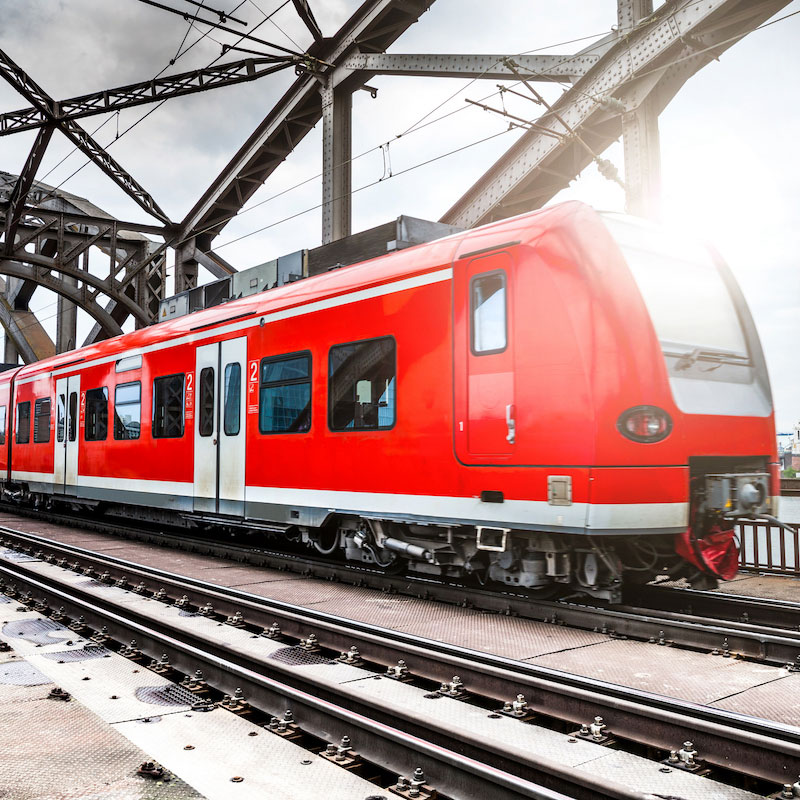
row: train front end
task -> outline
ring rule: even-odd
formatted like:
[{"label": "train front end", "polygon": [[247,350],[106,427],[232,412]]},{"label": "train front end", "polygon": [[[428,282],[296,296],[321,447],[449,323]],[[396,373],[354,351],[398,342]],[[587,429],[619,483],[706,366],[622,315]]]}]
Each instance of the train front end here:
[{"label": "train front end", "polygon": [[[618,408],[614,445],[598,451],[599,458],[646,465],[655,483],[651,493],[683,521],[680,532],[647,546],[643,535],[626,548],[633,558],[626,576],[629,581],[650,579],[653,571],[640,569],[650,553],[660,552],[658,567],[671,578],[687,577],[696,588],[715,585],[717,579],[731,579],[739,568],[735,531],[737,520],[775,520],[779,480],[772,399],[765,360],[750,312],[730,269],[712,249],[668,230],[624,215],[604,214],[601,218],[623,258],[651,322],[651,330],[639,332],[641,349],[649,352],[652,363],[646,391],[624,408]],[[659,497],[663,478],[664,488],[675,483],[676,469],[680,471],[679,496]]]}]

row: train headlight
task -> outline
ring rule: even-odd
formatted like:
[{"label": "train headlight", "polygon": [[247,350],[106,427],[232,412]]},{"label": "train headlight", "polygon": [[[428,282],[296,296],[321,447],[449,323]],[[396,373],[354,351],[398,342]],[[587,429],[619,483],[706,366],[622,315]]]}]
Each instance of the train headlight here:
[{"label": "train headlight", "polygon": [[630,408],[621,414],[617,422],[617,427],[621,434],[631,440],[642,443],[651,443],[663,440],[672,432],[672,420],[666,411],[654,406],[643,405]]}]

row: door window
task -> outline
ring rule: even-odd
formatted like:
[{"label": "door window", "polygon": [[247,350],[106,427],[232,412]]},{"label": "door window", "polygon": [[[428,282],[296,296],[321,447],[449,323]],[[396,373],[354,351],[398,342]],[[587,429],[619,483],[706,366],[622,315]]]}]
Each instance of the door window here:
[{"label": "door window", "polygon": [[66,429],[66,398],[64,394],[57,394],[57,423],[56,427],[57,435],[57,441],[62,443],[65,439]]},{"label": "door window", "polygon": [[206,367],[201,370],[199,382],[199,420],[198,429],[200,436],[208,437],[212,435],[214,428],[215,373],[213,367]]},{"label": "door window", "polygon": [[239,434],[240,426],[241,391],[241,365],[237,362],[226,364],[224,375],[224,433],[228,436],[234,436]]},{"label": "door window", "polygon": [[506,279],[504,271],[497,271],[473,277],[471,284],[471,340],[472,350],[475,355],[483,355],[505,351],[507,340]]},{"label": "door window", "polygon": [[78,425],[78,396],[77,392],[71,392],[69,399],[68,430],[68,440],[72,442],[76,441]]}]

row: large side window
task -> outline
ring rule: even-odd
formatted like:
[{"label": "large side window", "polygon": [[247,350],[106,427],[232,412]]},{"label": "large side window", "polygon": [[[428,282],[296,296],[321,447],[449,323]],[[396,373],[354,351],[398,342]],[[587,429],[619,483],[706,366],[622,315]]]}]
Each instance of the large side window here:
[{"label": "large side window", "polygon": [[178,438],[184,435],[184,374],[176,374],[157,378],[153,381],[153,411],[152,432],[153,438]]},{"label": "large side window", "polygon": [[394,338],[386,337],[378,339],[333,346],[329,355],[329,425],[332,430],[373,430],[393,427],[396,417],[396,347]]},{"label": "large side window", "polygon": [[50,430],[51,402],[50,398],[40,398],[35,401],[34,408],[34,432],[33,437],[34,443],[45,443],[50,441]]},{"label": "large side window", "polygon": [[241,410],[241,365],[237,362],[233,362],[226,365],[224,373],[224,431],[227,436],[239,435]]},{"label": "large side window", "polygon": [[94,389],[87,390],[85,396],[85,432],[84,437],[86,441],[101,441],[107,439],[108,423],[108,390],[105,386]]},{"label": "large side window", "polygon": [[140,435],[141,409],[141,385],[139,381],[116,385],[115,389],[114,410],[114,439],[121,440],[139,439]]},{"label": "large side window", "polygon": [[198,430],[200,436],[206,437],[211,436],[214,430],[215,388],[215,370],[211,367],[206,367],[201,370],[198,384],[199,388],[199,398],[198,409],[199,413]]},{"label": "large side window", "polygon": [[471,314],[472,318],[471,339],[473,354],[480,355],[501,352],[506,348],[507,336],[506,283],[505,273],[500,271],[474,276],[471,282]]},{"label": "large side window", "polygon": [[17,404],[16,409],[16,443],[21,444],[30,442],[30,400]]},{"label": "large side window", "polygon": [[6,442],[6,417],[7,413],[5,404],[4,406],[0,406],[0,445],[4,445]]},{"label": "large side window", "polygon": [[305,432],[311,428],[311,355],[306,353],[300,353],[262,359],[260,377],[259,430],[263,434]]}]

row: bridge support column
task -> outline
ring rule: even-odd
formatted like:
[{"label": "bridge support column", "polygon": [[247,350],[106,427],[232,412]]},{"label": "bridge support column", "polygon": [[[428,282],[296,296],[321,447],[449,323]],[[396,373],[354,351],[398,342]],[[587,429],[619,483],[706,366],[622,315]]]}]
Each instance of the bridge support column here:
[{"label": "bridge support column", "polygon": [[658,112],[652,108],[652,98],[647,97],[640,107],[625,114],[622,122],[623,134],[626,193],[626,205],[628,213],[656,220],[660,217],[661,195],[661,164],[658,119]]},{"label": "bridge support column", "polygon": [[352,112],[352,93],[346,89],[325,87],[322,92],[323,142],[323,172],[322,243],[326,244],[349,235],[351,231],[352,185],[352,170],[351,166],[352,150],[351,120]]},{"label": "bridge support column", "polygon": [[174,293],[177,294],[186,290],[197,287],[198,269],[198,263],[194,255],[196,247],[194,240],[192,240],[183,244],[175,249],[175,282]]},{"label": "bridge support column", "polygon": [[[661,171],[658,112],[649,96],[639,107],[625,114],[622,120],[626,193],[626,208],[628,213],[657,220],[660,215]],[[653,12],[653,0],[618,0],[618,32],[620,36],[625,36]]]},{"label": "bridge support column", "polygon": [[[57,301],[57,316],[55,349],[58,354],[77,348],[77,306],[71,301],[58,294]],[[64,274],[63,279],[68,285],[78,286],[78,279]],[[84,268],[88,268],[86,261],[86,254],[84,254]],[[77,267],[77,262],[72,263]]]}]

